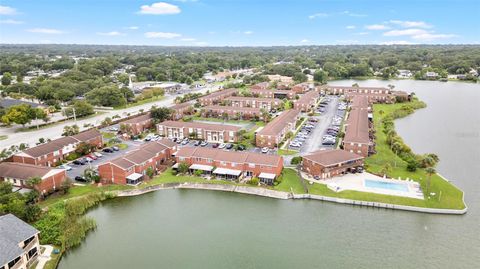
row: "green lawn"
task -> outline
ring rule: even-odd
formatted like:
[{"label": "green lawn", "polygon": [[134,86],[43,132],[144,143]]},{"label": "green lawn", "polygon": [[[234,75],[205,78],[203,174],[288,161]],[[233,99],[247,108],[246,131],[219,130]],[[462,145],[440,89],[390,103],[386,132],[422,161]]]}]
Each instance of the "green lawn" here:
[{"label": "green lawn", "polygon": [[201,121],[206,121],[219,122],[223,122],[233,124],[247,124],[254,123],[254,122],[246,120],[226,120],[219,118],[208,118],[202,117],[195,116],[191,117],[192,120]]},{"label": "green lawn", "polygon": [[115,133],[109,132],[102,132],[102,135],[104,139],[111,139],[115,137],[116,136]]},{"label": "green lawn", "polygon": [[0,140],[4,140],[8,138],[8,136],[6,135],[0,135]]},{"label": "green lawn", "polygon": [[144,104],[160,101],[166,97],[162,96],[158,96],[156,97],[148,98],[146,99],[131,103],[129,103],[126,105],[115,107],[113,108],[116,110],[133,107],[138,106]]},{"label": "green lawn", "polygon": [[305,193],[305,191],[302,183],[301,182],[302,179],[298,176],[297,172],[293,169],[287,168],[285,168],[282,173],[281,178],[281,183],[276,186],[272,188],[279,191],[289,192],[293,192],[292,191],[296,194],[300,194]]},{"label": "green lawn", "polygon": [[134,188],[132,186],[120,185],[107,185],[99,187],[95,185],[87,185],[83,186],[72,186],[69,191],[69,193],[65,195],[61,195],[60,193],[56,193],[50,196],[45,200],[40,202],[39,205],[42,207],[47,207],[60,201],[63,201],[72,198],[78,197],[92,193],[100,192],[104,191],[125,190]]},{"label": "green lawn", "polygon": [[[407,163],[391,151],[386,142],[386,136],[382,131],[381,120],[388,115],[398,109],[405,104],[400,103],[396,104],[374,104],[374,123],[376,131],[376,149],[377,153],[367,158],[365,162],[368,171],[376,174],[380,174],[386,163],[389,163],[391,168],[387,173],[388,177],[396,178],[400,177],[403,179],[409,178],[419,182],[424,190],[426,189],[426,181],[427,175],[423,169],[418,169],[414,172],[406,171]],[[431,181],[430,191],[437,194],[424,201],[418,202],[414,202],[416,206],[439,208],[445,208],[462,209],[466,207],[463,201],[463,192],[437,175],[433,175]],[[412,101],[413,105],[420,101]],[[384,113],[381,115],[380,111]]]},{"label": "green lawn", "polygon": [[298,151],[289,149],[278,149],[278,154],[281,155],[293,155],[298,153]]}]

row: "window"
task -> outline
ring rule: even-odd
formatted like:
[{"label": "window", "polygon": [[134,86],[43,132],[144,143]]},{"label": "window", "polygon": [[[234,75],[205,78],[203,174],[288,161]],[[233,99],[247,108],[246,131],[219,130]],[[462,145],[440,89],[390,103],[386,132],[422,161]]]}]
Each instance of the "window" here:
[{"label": "window", "polygon": [[16,258],[8,263],[8,267],[11,268],[15,265],[20,261],[21,257],[20,256]]}]

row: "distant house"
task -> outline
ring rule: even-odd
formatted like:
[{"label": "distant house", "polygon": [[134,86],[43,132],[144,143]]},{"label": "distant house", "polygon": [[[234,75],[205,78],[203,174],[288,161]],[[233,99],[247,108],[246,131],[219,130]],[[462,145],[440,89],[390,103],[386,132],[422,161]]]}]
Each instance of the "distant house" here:
[{"label": "distant house", "polygon": [[411,78],[413,75],[411,71],[409,70],[400,70],[402,69],[398,70],[397,74],[397,78]]},{"label": "distant house", "polygon": [[276,74],[277,75],[267,75],[270,81],[276,81],[282,83],[290,84],[293,83],[293,78],[288,76],[284,76]]},{"label": "distant house", "polygon": [[296,109],[291,109],[281,113],[279,116],[275,118],[264,127],[256,133],[255,139],[257,147],[264,147],[273,148],[277,147],[280,143],[285,137],[287,133],[295,130],[296,125],[299,115],[300,111]]},{"label": "distant house", "polygon": [[314,84],[312,83],[305,82],[303,83],[297,84],[292,87],[292,89],[295,93],[300,94],[310,91],[314,89]]},{"label": "distant house", "polygon": [[255,90],[263,90],[268,89],[268,88],[270,85],[270,83],[268,82],[261,82],[251,86],[250,89]]},{"label": "distant house", "polygon": [[182,147],[175,155],[177,163],[173,168],[176,169],[180,163],[184,163],[188,164],[190,172],[194,172],[200,170],[202,174],[211,175],[228,180],[237,180],[246,177],[258,177],[262,183],[272,185],[276,177],[280,176],[283,168],[283,157],[276,155],[267,155],[258,153],[246,152],[225,151],[220,149],[193,147]]},{"label": "distant house", "polygon": [[40,254],[39,237],[39,231],[32,226],[28,224],[11,214],[0,216],[0,268],[5,269],[25,269],[30,267],[37,259]]},{"label": "distant house", "polygon": [[147,113],[142,115],[134,117],[130,119],[120,122],[120,125],[124,125],[128,131],[126,131],[132,135],[137,135],[144,132],[149,129],[153,127],[153,120],[150,113]]},{"label": "distant house", "polygon": [[59,162],[65,159],[67,155],[75,151],[78,145],[83,142],[87,143],[98,148],[103,147],[103,138],[101,133],[95,129],[91,129],[72,136],[59,138],[43,144],[27,149],[17,154],[13,155],[13,162],[14,162],[45,166],[54,166]]},{"label": "distant house", "polygon": [[159,135],[169,138],[193,138],[210,142],[218,143],[237,142],[239,137],[238,136],[238,132],[241,128],[233,125],[208,123],[192,122],[165,121],[156,125]]},{"label": "distant house", "polygon": [[[14,187],[31,189],[29,188],[34,188],[41,193],[47,193],[47,192],[59,189],[61,185],[68,178],[64,169],[57,169],[49,167],[28,164],[9,162],[0,163],[0,180],[11,183]],[[37,177],[41,179],[41,182],[37,185],[33,187],[28,184],[28,180],[33,177]]]},{"label": "distant house", "polygon": [[435,72],[429,71],[430,72],[426,72],[424,76],[425,79],[437,79],[439,76],[439,74]]},{"label": "distant house", "polygon": [[363,165],[364,157],[357,154],[353,153],[344,150],[334,149],[329,150],[320,150],[302,157],[302,170],[307,173],[311,175],[320,179],[324,179],[333,177],[345,173],[351,169],[356,168]]},{"label": "distant house", "polygon": [[168,161],[172,159],[172,155],[177,149],[176,143],[166,139],[154,141],[145,144],[138,149],[131,151],[120,157],[106,162],[99,165],[98,168],[99,175],[102,183],[108,184],[108,183],[125,185],[126,184],[136,185],[144,180],[148,169],[151,168],[155,173],[165,166]]}]

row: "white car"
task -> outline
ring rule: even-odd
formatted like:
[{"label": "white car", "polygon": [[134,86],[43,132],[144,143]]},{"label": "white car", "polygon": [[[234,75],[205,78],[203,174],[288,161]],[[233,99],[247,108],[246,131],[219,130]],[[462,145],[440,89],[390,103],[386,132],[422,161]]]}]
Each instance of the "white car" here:
[{"label": "white car", "polygon": [[221,149],[225,148],[226,146],[226,144],[225,143],[221,143],[218,148]]},{"label": "white car", "polygon": [[98,158],[104,157],[103,156],[101,153],[97,152],[93,152],[94,155]]},{"label": "white car", "polygon": [[261,152],[266,154],[267,153],[269,152],[269,148],[267,147],[263,147],[261,150]]},{"label": "white car", "polygon": [[66,169],[64,170],[68,171],[72,170],[72,167],[68,165],[64,164],[59,167],[62,169]]}]

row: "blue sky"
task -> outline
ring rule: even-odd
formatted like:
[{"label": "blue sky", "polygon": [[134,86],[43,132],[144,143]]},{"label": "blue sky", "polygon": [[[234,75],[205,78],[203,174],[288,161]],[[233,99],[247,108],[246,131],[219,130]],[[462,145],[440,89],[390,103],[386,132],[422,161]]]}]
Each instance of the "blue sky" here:
[{"label": "blue sky", "polygon": [[322,0],[256,0],[172,0],[166,1],[122,0],[0,0],[0,43],[51,43],[157,45],[210,46],[259,46],[284,45],[361,44],[480,44],[480,31],[478,25],[480,6],[480,0],[376,0]]}]

